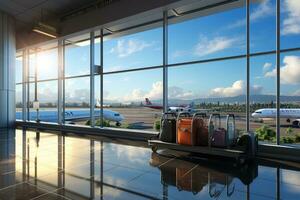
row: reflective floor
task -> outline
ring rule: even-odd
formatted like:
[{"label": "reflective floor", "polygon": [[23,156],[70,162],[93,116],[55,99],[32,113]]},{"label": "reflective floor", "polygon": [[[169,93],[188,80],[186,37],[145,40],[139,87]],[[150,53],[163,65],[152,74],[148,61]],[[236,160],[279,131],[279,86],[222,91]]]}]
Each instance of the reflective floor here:
[{"label": "reflective floor", "polygon": [[21,130],[0,130],[0,175],[0,199],[123,199],[238,199],[281,199],[296,200],[300,199],[300,170],[300,164],[268,162],[261,160],[254,164],[237,167],[227,161],[216,161],[203,159],[190,155],[167,151],[159,151],[159,154],[155,154],[143,143],[120,140],[113,140],[96,138],[92,139],[87,137],[76,137],[72,135],[64,136],[56,134]]}]

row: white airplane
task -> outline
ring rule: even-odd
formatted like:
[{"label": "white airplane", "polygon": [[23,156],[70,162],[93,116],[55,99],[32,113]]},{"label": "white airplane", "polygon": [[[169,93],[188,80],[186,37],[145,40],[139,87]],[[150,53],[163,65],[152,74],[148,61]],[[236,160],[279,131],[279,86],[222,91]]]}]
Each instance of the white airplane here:
[{"label": "white airplane", "polygon": [[[89,119],[90,115],[90,111],[89,109],[85,109],[79,110],[74,109],[72,110],[66,110],[65,113],[65,121],[67,122],[71,122],[75,120],[85,119]],[[103,117],[104,119],[109,121],[116,122],[116,126],[121,126],[121,122],[125,119],[124,118],[120,113],[107,109],[103,109]],[[40,111],[39,112],[39,119],[40,121],[51,122],[57,122],[58,120],[58,116],[57,111],[51,110],[44,110]],[[36,120],[37,118],[37,112],[35,111],[30,111],[29,116],[30,120]],[[100,110],[95,110],[94,113],[95,118],[100,117]],[[21,119],[22,113],[20,112],[16,112],[16,117],[17,119]]]},{"label": "white airplane", "polygon": [[[191,112],[194,110],[194,102],[190,103],[192,104],[187,105],[173,106],[169,106],[168,109],[169,112],[180,112],[184,111]],[[160,104],[154,104],[148,99],[150,98],[145,98],[145,104],[142,106],[154,109],[162,110],[163,108],[164,107]]]},{"label": "white airplane", "polygon": [[[292,122],[292,125],[295,126],[300,127],[300,109],[280,109],[280,118],[284,118],[288,123]],[[262,109],[256,110],[253,114],[252,112],[252,117],[262,119],[272,119],[276,118],[276,116],[277,110],[274,108],[264,108],[266,109]]]}]

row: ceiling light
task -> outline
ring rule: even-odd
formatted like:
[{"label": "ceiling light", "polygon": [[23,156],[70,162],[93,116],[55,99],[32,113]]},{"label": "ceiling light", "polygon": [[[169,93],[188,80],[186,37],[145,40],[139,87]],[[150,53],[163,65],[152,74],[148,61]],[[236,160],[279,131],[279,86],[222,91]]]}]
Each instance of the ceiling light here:
[{"label": "ceiling light", "polygon": [[56,28],[53,27],[43,23],[39,22],[32,30],[33,31],[40,34],[48,36],[48,37],[57,38],[58,36]]}]

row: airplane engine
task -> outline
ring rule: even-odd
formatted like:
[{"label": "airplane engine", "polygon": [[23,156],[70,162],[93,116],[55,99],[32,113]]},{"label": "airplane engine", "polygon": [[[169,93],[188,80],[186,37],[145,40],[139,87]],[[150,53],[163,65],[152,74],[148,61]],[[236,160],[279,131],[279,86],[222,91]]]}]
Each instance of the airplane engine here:
[{"label": "airplane engine", "polygon": [[293,126],[298,127],[300,128],[300,120],[296,120],[292,122]]}]

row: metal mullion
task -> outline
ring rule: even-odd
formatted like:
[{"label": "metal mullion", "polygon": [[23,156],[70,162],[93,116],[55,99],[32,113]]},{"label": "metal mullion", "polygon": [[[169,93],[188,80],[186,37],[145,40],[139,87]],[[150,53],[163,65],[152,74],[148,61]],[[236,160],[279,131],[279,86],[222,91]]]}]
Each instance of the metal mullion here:
[{"label": "metal mullion", "polygon": [[63,120],[61,119],[63,118],[62,113],[62,81],[63,75],[62,77],[63,71],[62,73],[63,67],[63,54],[63,42],[62,40],[58,40],[58,123],[61,124]]},{"label": "metal mullion", "polygon": [[276,84],[276,124],[276,144],[279,145],[280,143],[280,0],[277,0],[276,3],[276,67],[277,71]]},{"label": "metal mullion", "polygon": [[29,85],[30,77],[29,78],[30,70],[30,56],[29,49],[26,49],[27,53],[26,58],[27,56],[26,63],[27,63],[26,65],[27,67],[26,76],[27,92],[26,90],[27,94],[26,106],[27,110],[27,119],[25,120],[29,121],[30,119],[30,83]]},{"label": "metal mullion", "polygon": [[163,65],[159,65],[155,66],[145,67],[139,68],[129,69],[114,71],[107,72],[103,72],[104,75],[111,74],[122,73],[131,72],[140,71],[147,70],[156,69],[163,68]]},{"label": "metal mullion", "polygon": [[26,107],[27,103],[26,105],[26,91],[27,91],[26,87],[27,83],[26,84],[27,79],[26,81],[27,69],[28,71],[27,66],[27,51],[25,48],[22,52],[23,56],[22,63],[22,69],[23,67],[22,74],[22,120],[25,121],[26,121],[26,112],[27,112]]},{"label": "metal mullion", "polygon": [[167,68],[168,62],[168,11],[165,10],[163,13],[163,111],[166,112],[167,112],[168,108],[168,71],[168,66]]},{"label": "metal mullion", "polygon": [[250,130],[250,8],[250,4],[249,0],[246,0],[246,71],[247,75],[246,92],[246,131],[249,132]]},{"label": "metal mullion", "polygon": [[65,122],[65,40],[63,40],[62,43],[62,70],[61,68],[62,72],[62,124],[66,123]]},{"label": "metal mullion", "polygon": [[95,105],[94,84],[94,70],[95,67],[94,62],[94,31],[93,31],[91,32],[90,33],[90,123],[91,127],[94,127],[95,123],[94,110]]},{"label": "metal mullion", "polygon": [[103,106],[103,89],[104,91],[103,84],[103,62],[104,64],[103,58],[104,60],[103,53],[103,28],[101,28],[100,35],[100,64],[101,68],[100,75],[100,114],[101,112],[100,117],[100,126],[103,127],[104,121],[103,123],[104,119],[103,113],[104,115]]}]

